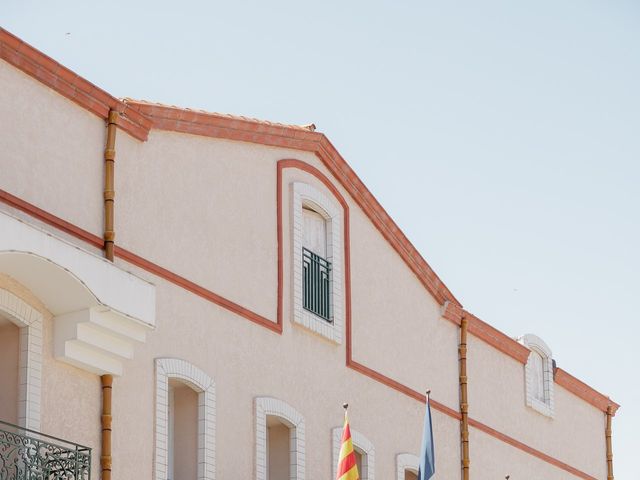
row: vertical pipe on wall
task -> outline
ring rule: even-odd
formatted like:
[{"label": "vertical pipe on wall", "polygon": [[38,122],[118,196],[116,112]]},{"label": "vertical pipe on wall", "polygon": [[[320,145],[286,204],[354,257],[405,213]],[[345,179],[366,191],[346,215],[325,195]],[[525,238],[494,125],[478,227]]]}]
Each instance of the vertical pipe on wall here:
[{"label": "vertical pipe on wall", "polygon": [[461,433],[462,467],[462,480],[469,480],[469,469],[470,465],[469,454],[469,440],[468,417],[468,404],[467,381],[467,339],[468,319],[464,315],[461,320],[460,332],[459,357],[460,391]]},{"label": "vertical pipe on wall", "polygon": [[114,241],[115,237],[114,224],[114,205],[115,189],[114,180],[116,127],[119,115],[117,111],[110,110],[108,116],[106,145],[104,153],[105,167],[104,198],[104,245],[105,257],[112,262],[114,258]]},{"label": "vertical pipe on wall", "polygon": [[607,480],[614,480],[613,469],[612,437],[612,425],[613,407],[608,405],[606,413],[606,428],[605,432],[606,440],[606,448],[607,470]]},{"label": "vertical pipe on wall", "polygon": [[[110,261],[114,261],[114,242],[115,238],[114,221],[115,175],[115,147],[116,131],[119,113],[111,109],[108,115],[106,144],[104,154],[105,165],[104,182],[104,255]],[[102,480],[111,480],[111,466],[112,462],[111,447],[112,418],[111,411],[112,388],[113,376],[108,374],[101,376],[102,392],[102,405],[101,426],[102,430],[101,463]]]},{"label": "vertical pipe on wall", "polygon": [[111,413],[112,395],[112,385],[113,379],[112,375],[105,374],[101,376],[102,392],[102,413],[101,417],[102,431],[101,469],[102,473],[102,480],[111,480],[111,465],[112,461],[111,452],[111,429],[112,417]]}]

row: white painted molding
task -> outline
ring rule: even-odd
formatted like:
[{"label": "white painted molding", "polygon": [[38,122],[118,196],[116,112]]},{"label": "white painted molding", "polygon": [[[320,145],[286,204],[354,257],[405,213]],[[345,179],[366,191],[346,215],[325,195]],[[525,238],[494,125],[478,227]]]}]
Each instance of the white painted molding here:
[{"label": "white painted molding", "polygon": [[548,345],[538,336],[531,334],[526,334],[519,339],[519,342],[528,348],[533,352],[540,354],[543,360],[543,368],[544,402],[535,397],[533,391],[533,362],[530,354],[525,369],[525,389],[526,405],[543,415],[553,418],[554,414],[554,388],[552,352]]},{"label": "white painted molding", "polygon": [[267,427],[267,416],[276,416],[289,427],[290,435],[290,480],[305,480],[305,424],[303,416],[291,406],[282,400],[270,397],[256,397],[255,402],[256,427],[255,436],[255,452],[256,458],[255,470],[256,480],[267,480],[268,476]]},{"label": "white painted molding", "polygon": [[10,276],[30,290],[54,316],[55,355],[57,359],[97,374],[122,375],[122,360],[132,357],[134,342],[145,341],[146,333],[155,327],[155,286],[138,277],[117,267],[113,263],[8,214],[0,211],[0,272]]},{"label": "white painted molding", "polygon": [[[73,303],[73,297],[81,297],[87,304],[80,307],[101,306],[149,326],[155,326],[155,286],[144,280],[115,266],[112,262],[78,247],[42,229],[33,226],[4,212],[0,213],[0,271],[13,277],[28,288],[47,305],[48,310],[57,315],[74,311],[79,309]],[[35,279],[28,277],[24,279],[27,274],[18,268],[14,259],[19,255],[33,258],[21,260],[36,266],[38,258],[51,264],[52,269],[35,268],[51,277],[39,282]],[[63,285],[50,284],[52,279],[61,280]]]},{"label": "white painted molding", "polygon": [[198,393],[198,480],[215,480],[216,473],[215,452],[216,399],[215,392],[215,384],[212,378],[197,367],[187,361],[175,358],[157,358],[155,362],[156,370],[156,380],[155,463],[154,480],[168,480],[169,438],[169,378],[175,378],[183,382]]},{"label": "white painted molding", "polygon": [[[344,310],[343,263],[344,251],[343,210],[335,201],[320,191],[308,184],[294,181],[292,188],[293,244],[293,321],[317,333],[338,344],[342,343],[344,323]],[[324,217],[327,223],[327,260],[332,264],[332,271],[330,276],[331,290],[330,308],[332,313],[332,324],[303,308],[303,272],[302,265],[303,221],[302,210],[303,206],[308,206]]]},{"label": "white painted molding", "polygon": [[405,480],[405,472],[408,470],[416,474],[417,475],[420,463],[420,459],[417,455],[406,453],[401,453],[396,456],[397,474],[397,480]]},{"label": "white painted molding", "polygon": [[[375,449],[373,444],[369,439],[359,432],[350,427],[352,442],[354,449],[360,453],[362,457],[362,470],[359,474],[361,480],[375,480]],[[341,439],[343,431],[343,427],[336,427],[332,429],[332,452],[333,464],[332,468],[333,478],[336,478],[341,444]]]},{"label": "white painted molding", "polygon": [[19,340],[19,396],[17,408],[18,412],[18,425],[40,432],[41,402],[42,348],[43,344],[43,318],[41,313],[26,302],[8,290],[0,289],[0,312],[19,328],[20,335]]}]

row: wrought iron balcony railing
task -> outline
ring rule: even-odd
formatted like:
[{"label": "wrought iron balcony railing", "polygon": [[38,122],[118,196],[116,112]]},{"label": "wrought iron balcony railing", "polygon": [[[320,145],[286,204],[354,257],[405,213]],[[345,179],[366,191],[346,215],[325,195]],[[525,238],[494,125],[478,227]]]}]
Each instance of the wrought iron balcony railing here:
[{"label": "wrought iron balcony railing", "polygon": [[320,256],[303,247],[303,308],[311,312],[329,322],[332,321],[331,311],[330,288],[331,263]]},{"label": "wrought iron balcony railing", "polygon": [[91,480],[91,449],[80,445],[0,421],[0,480]]}]

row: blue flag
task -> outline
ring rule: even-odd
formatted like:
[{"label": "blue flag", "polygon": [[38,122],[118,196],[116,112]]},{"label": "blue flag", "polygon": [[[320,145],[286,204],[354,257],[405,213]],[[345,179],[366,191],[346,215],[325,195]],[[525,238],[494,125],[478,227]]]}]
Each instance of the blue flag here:
[{"label": "blue flag", "polygon": [[425,414],[423,435],[420,459],[420,464],[418,474],[418,480],[428,480],[435,474],[435,464],[434,449],[430,403],[429,395],[427,395],[426,410]]}]

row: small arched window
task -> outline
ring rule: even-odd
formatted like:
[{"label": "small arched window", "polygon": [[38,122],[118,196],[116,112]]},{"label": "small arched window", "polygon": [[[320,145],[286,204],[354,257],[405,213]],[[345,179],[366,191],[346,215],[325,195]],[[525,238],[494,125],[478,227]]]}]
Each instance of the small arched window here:
[{"label": "small arched window", "polygon": [[270,397],[259,397],[255,399],[256,429],[256,453],[255,457],[256,463],[255,471],[257,480],[277,480],[281,479],[300,480],[305,478],[305,464],[304,417],[291,406],[281,400]]},{"label": "small arched window", "polygon": [[303,219],[303,247],[318,255],[323,258],[327,259],[327,227],[325,218],[319,213],[307,205],[303,205],[302,213]]},{"label": "small arched window", "polygon": [[175,358],[157,358],[155,362],[156,366],[156,409],[155,480],[180,480],[192,478],[199,480],[215,480],[215,383],[206,373],[187,361]]},{"label": "small arched window", "polygon": [[[351,434],[360,480],[375,480],[375,449],[371,441],[361,433],[351,428]],[[338,461],[341,444],[341,439],[343,427],[335,427],[332,431],[333,457],[333,478],[336,478]]]},{"label": "small arched window", "polygon": [[525,367],[525,376],[526,404],[538,412],[552,418],[554,409],[554,389],[552,352],[543,340],[536,336],[531,334],[527,334],[520,339],[520,342],[530,350],[529,358]]},{"label": "small arched window", "polygon": [[41,375],[39,373],[42,368],[42,342],[43,316],[41,312],[10,291],[0,288],[0,363],[5,368],[0,369],[0,383],[3,387],[0,392],[0,420],[16,424],[22,427],[38,431],[40,430]]},{"label": "small arched window", "polygon": [[344,214],[342,208],[327,194],[306,183],[294,182],[292,196],[293,222],[292,264],[293,292],[293,318],[295,322],[337,343],[341,343],[344,322],[343,259],[344,242],[343,237],[343,228]]},{"label": "small arched window", "polygon": [[419,457],[413,454],[405,453],[401,453],[396,456],[397,476],[397,480],[418,480],[418,472],[420,461]]}]

